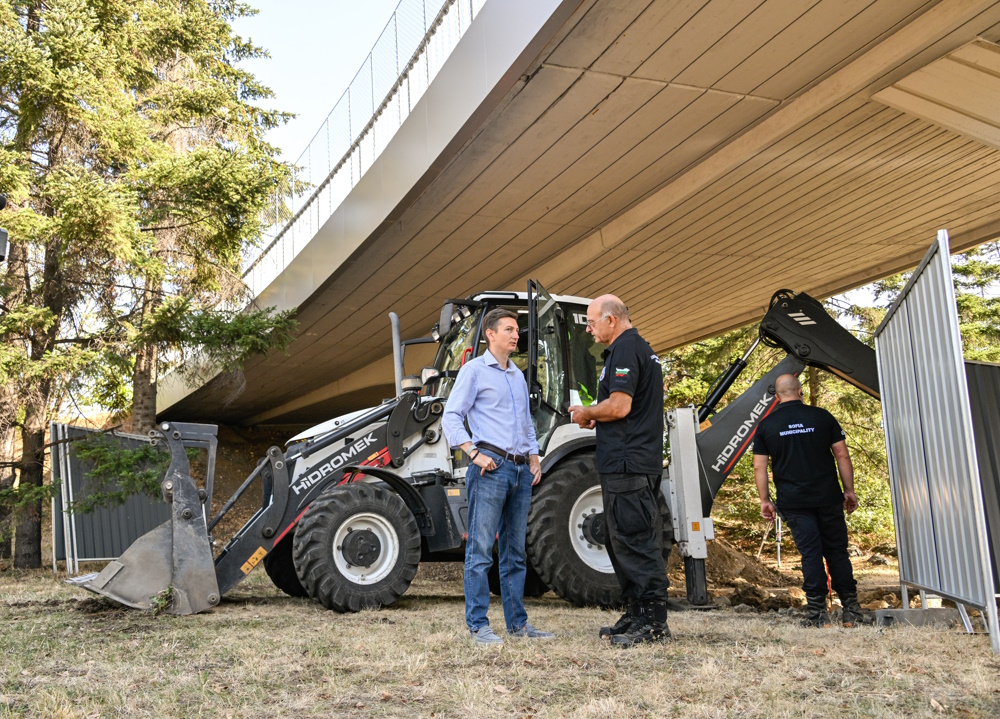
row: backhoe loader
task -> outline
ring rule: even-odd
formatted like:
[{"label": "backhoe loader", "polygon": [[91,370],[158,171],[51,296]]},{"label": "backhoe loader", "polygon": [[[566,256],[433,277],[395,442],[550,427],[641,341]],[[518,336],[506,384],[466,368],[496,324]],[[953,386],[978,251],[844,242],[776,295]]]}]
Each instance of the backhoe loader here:
[{"label": "backhoe loader", "polygon": [[[167,446],[172,460],[161,484],[162,499],[171,505],[171,519],[142,537],[101,571],[69,580],[130,607],[146,608],[168,596],[168,613],[187,614],[208,610],[260,563],[276,586],[291,596],[307,596],[341,613],[391,605],[407,590],[421,561],[462,561],[466,536],[467,502],[464,478],[467,459],[443,442],[440,421],[453,382],[464,362],[486,350],[481,319],[490,310],[499,306],[517,312],[528,328],[512,360],[525,372],[544,476],[534,490],[527,531],[529,570],[525,593],[536,597],[548,589],[576,605],[618,605],[621,592],[611,568],[595,454],[595,434],[570,422],[566,408],[596,398],[602,350],[586,331],[587,298],[552,295],[532,280],[526,293],[486,292],[446,302],[430,336],[401,342],[396,316],[390,312],[397,396],[371,408],[329,420],[292,438],[284,449],[272,446],[253,472],[210,520],[206,516],[212,500],[192,479],[186,447],[207,449],[209,474],[214,466],[215,426],[163,421],[150,438]],[[663,551],[667,555],[675,543],[685,562],[688,603],[705,606],[709,601],[704,564],[713,530],[709,512],[720,486],[749,447],[756,424],[774,408],[774,377],[812,365],[827,369],[877,397],[878,389],[874,351],[857,340],[808,295],[782,290],[774,294],[756,343],[721,378],[700,408],[686,407],[667,412],[668,454],[662,485]],[[714,417],[712,412],[760,342],[784,348],[789,355]],[[210,538],[230,509],[254,486],[261,495],[259,508],[214,557]],[[406,347],[416,343],[437,343],[436,359],[417,376],[403,376]]]}]

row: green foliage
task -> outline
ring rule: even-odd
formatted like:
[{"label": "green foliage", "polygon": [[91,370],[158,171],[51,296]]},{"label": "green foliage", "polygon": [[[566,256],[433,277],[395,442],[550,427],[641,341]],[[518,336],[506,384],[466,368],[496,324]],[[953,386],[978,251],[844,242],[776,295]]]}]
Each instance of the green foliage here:
[{"label": "green foliage", "polygon": [[152,598],[150,604],[150,611],[153,616],[157,616],[169,609],[172,604],[174,591],[172,586],[168,586]]},{"label": "green foliage", "polygon": [[[895,540],[880,402],[822,370],[810,370],[817,374],[815,403],[830,410],[844,427],[855,471],[855,488],[860,507],[847,518],[853,540],[865,546],[892,545]],[[957,310],[965,358],[1000,363],[1000,245],[994,242],[952,258]],[[668,407],[701,403],[716,379],[722,375],[729,361],[743,354],[758,330],[755,324],[680,349],[663,357]],[[760,519],[758,498],[752,471],[752,457],[748,454],[739,461],[715,500],[713,516],[721,532],[750,546],[761,541],[768,526]],[[909,278],[906,273],[889,277],[852,293],[850,297],[872,298],[869,304],[852,303],[844,296],[826,301],[827,310],[862,341],[872,347],[874,333],[894,299],[899,295]],[[720,404],[720,408],[744,392],[754,380],[779,361],[783,352],[756,350],[746,369]],[[807,377],[802,376],[807,402],[812,401]]]},{"label": "green foliage", "polygon": [[59,483],[54,483],[49,485],[37,486],[25,484],[17,487],[0,489],[0,506],[4,511],[0,513],[0,540],[5,541],[10,540],[13,536],[15,525],[27,515],[33,512],[36,505],[49,503],[59,491]]},{"label": "green foliage", "polygon": [[[233,368],[252,353],[288,343],[289,317],[266,311],[236,312],[252,300],[239,276],[245,249],[258,243],[265,223],[285,209],[271,207],[271,192],[289,184],[290,171],[264,137],[267,130],[289,119],[287,114],[256,106],[272,93],[235,63],[267,53],[232,32],[231,20],[254,13],[246,4],[225,0],[7,0],[0,4],[0,191],[10,199],[2,223],[10,231],[11,257],[0,269],[0,434],[10,431],[15,417],[22,421],[26,447],[40,447],[47,419],[72,392],[119,412],[132,401],[150,416],[156,401],[150,394],[165,360],[188,349],[202,351]],[[151,342],[155,312],[165,302],[192,315],[177,325],[193,331]],[[21,483],[42,484],[40,450],[30,450]],[[142,387],[142,397],[132,398],[132,386]]]},{"label": "green foliage", "polygon": [[67,510],[78,513],[89,513],[100,507],[109,508],[123,504],[128,497],[140,493],[155,498],[160,495],[160,484],[170,464],[170,454],[160,445],[145,444],[137,447],[125,447],[118,438],[104,434],[93,434],[73,443],[73,450],[78,458],[89,466],[84,475],[84,497],[70,503]]},{"label": "green foliage", "polygon": [[199,348],[213,365],[228,371],[239,368],[250,356],[272,349],[283,351],[287,348],[295,324],[292,311],[275,312],[273,307],[262,310],[238,312],[210,308],[195,309],[190,298],[178,297],[166,300],[156,308],[140,333],[139,341],[167,347],[190,346]]}]

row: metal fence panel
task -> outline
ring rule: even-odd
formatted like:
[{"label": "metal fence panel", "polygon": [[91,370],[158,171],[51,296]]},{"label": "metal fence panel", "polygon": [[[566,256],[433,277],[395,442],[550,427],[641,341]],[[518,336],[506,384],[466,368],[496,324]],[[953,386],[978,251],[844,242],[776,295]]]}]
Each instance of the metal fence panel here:
[{"label": "metal fence panel", "polygon": [[[52,480],[60,482],[60,492],[54,495],[52,505],[53,539],[53,561],[66,560],[68,573],[76,571],[79,562],[108,560],[119,557],[137,538],[171,518],[169,505],[160,499],[141,495],[132,495],[122,505],[110,508],[98,508],[86,514],[66,511],[70,504],[87,496],[91,488],[86,476],[89,466],[76,455],[74,440],[101,433],[95,430],[56,423],[51,423],[51,436],[54,443],[51,461]],[[116,439],[125,447],[140,447],[147,443],[143,437],[117,435]]]},{"label": "metal fence panel", "polygon": [[951,274],[947,234],[942,231],[875,333],[900,565],[900,581],[985,611],[987,616],[994,650],[1000,652],[996,605],[982,493],[975,448],[972,419]]},{"label": "metal fence panel", "polygon": [[966,366],[978,468],[980,475],[986,520],[987,533],[992,563],[994,588],[1000,587],[1000,365],[966,361]]}]

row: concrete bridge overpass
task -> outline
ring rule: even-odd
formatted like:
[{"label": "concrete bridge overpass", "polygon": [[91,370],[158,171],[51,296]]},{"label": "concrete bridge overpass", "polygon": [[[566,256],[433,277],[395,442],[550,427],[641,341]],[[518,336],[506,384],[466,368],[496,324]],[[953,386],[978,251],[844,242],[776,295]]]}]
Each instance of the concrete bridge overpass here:
[{"label": "concrete bridge overpass", "polygon": [[1000,233],[1000,2],[942,0],[485,0],[431,83],[348,193],[327,212],[308,205],[296,221],[310,237],[259,294],[260,304],[298,308],[299,331],[289,351],[249,361],[241,394],[222,377],[196,388],[165,383],[160,392],[161,416],[245,424],[314,422],[392,395],[388,310],[400,314],[404,337],[425,334],[436,319],[442,300],[484,289],[521,289],[530,275],[557,293],[587,296],[614,290],[631,306],[636,324],[657,349],[668,349],[760,318],[773,289],[789,287],[823,297],[916,265],[938,228],[949,228],[955,250],[974,246]]}]

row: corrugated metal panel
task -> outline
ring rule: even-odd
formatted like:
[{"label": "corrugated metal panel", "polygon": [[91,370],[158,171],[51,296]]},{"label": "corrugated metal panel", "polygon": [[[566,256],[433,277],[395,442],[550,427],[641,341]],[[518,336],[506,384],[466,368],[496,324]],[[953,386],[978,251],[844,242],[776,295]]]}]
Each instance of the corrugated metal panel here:
[{"label": "corrugated metal panel", "polygon": [[966,367],[977,459],[979,469],[993,572],[994,588],[1000,587],[1000,365],[966,361]]},{"label": "corrugated metal panel", "polygon": [[973,424],[952,283],[947,233],[943,230],[875,333],[900,565],[900,581],[987,611],[994,652],[1000,650],[992,567],[987,541],[987,530],[973,432]]},{"label": "corrugated metal panel", "polygon": [[[53,481],[61,481],[61,491],[53,500],[53,520],[54,560],[67,559],[67,572],[75,572],[77,562],[106,560],[118,557],[138,538],[155,527],[170,519],[170,507],[161,500],[143,495],[132,495],[122,505],[110,508],[99,508],[87,514],[65,512],[66,506],[87,496],[93,490],[86,475],[89,468],[76,456],[73,441],[99,432],[89,429],[53,423],[51,427],[51,437],[57,442],[54,446],[51,464]],[[141,437],[124,437],[119,435],[115,438],[125,447],[139,447],[146,443]]]}]

